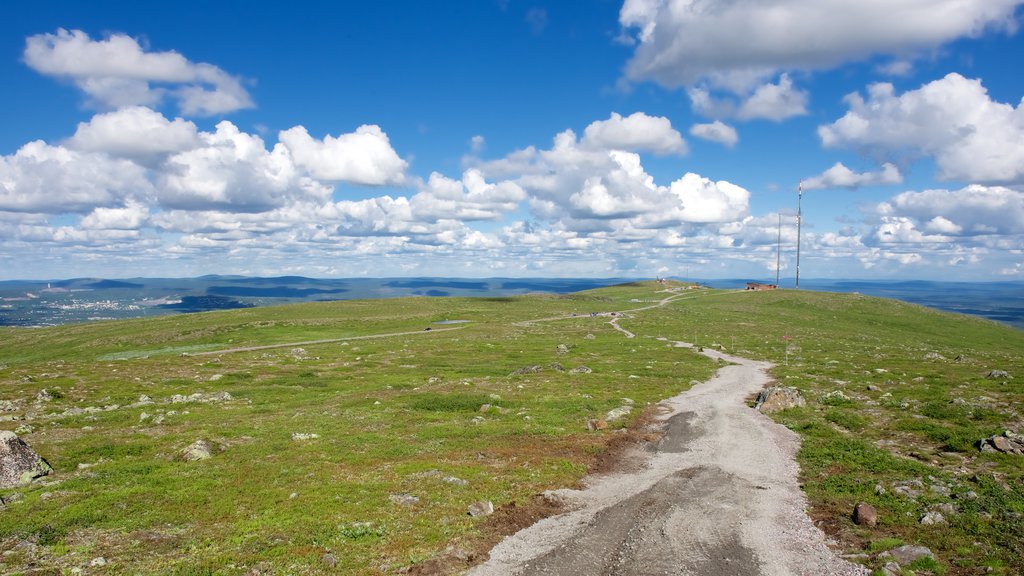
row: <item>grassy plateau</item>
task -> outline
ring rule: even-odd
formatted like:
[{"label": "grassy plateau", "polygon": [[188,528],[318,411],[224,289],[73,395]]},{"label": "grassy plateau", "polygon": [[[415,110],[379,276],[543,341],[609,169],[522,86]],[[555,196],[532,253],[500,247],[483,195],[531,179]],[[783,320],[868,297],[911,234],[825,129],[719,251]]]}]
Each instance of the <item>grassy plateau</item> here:
[{"label": "grassy plateau", "polygon": [[[651,405],[711,376],[717,365],[700,355],[657,339],[681,340],[775,363],[774,379],[804,392],[808,406],[774,415],[804,438],[799,458],[811,514],[847,553],[874,568],[882,566],[876,554],[905,543],[929,546],[937,558],[914,567],[918,574],[1024,574],[1024,456],[979,452],[977,440],[1008,430],[1024,433],[1024,332],[990,322],[860,295],[783,291],[751,293],[685,289],[681,283],[644,282],[560,296],[538,295],[504,298],[417,298],[317,303],[35,329],[0,329],[0,429],[16,432],[55,469],[31,485],[0,491],[0,572],[15,574],[368,574],[463,570],[538,506],[536,494],[576,483]],[[850,514],[856,502],[869,502],[880,511],[877,527],[853,525]],[[604,429],[588,430],[587,423],[628,402],[638,409]],[[211,458],[186,462],[181,452],[199,439],[211,446]],[[618,323],[638,336],[629,340],[595,312],[627,311]],[[472,517],[466,509],[480,500],[494,502],[495,515]],[[945,524],[920,525],[921,516],[944,509]],[[988,379],[990,370],[1004,370],[1014,378]],[[664,306],[636,311],[671,296]]]}]

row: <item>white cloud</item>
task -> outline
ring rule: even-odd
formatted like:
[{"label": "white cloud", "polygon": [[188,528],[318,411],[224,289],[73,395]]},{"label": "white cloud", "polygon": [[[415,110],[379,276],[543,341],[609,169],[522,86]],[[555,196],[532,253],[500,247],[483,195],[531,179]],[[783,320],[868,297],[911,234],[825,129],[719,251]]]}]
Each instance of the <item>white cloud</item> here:
[{"label": "white cloud", "polygon": [[152,189],[143,168],[127,160],[112,158],[104,154],[78,152],[61,146],[52,146],[42,141],[36,141],[23,145],[14,155],[0,156],[0,210],[19,212],[35,212],[53,214],[72,212],[86,212],[98,206],[110,206],[120,204],[125,198],[150,196]]},{"label": "white cloud", "polygon": [[696,222],[705,223],[724,222],[745,216],[748,210],[749,192],[741,187],[726,181],[714,181],[692,173],[688,173],[671,184],[670,190],[681,202],[681,219],[686,222]]},{"label": "white cloud", "polygon": [[309,198],[323,201],[330,197],[331,189],[320,183],[301,174],[296,168],[285,146],[279,143],[268,153],[262,139],[257,136],[241,132],[229,121],[221,121],[213,133],[204,132],[199,135],[201,146],[170,156],[156,178],[160,204],[165,207],[189,210],[226,209],[242,212],[259,212],[281,206],[293,200]]},{"label": "white cloud", "polygon": [[239,79],[209,63],[196,63],[173,51],[151,52],[144,49],[137,40],[123,34],[113,34],[104,40],[93,40],[84,31],[59,29],[53,34],[39,34],[27,38],[24,56],[26,64],[42,74],[72,81],[80,89],[97,105],[114,108],[132,105],[156,105],[166,97],[174,98],[183,114],[207,116],[253,107],[252,100]]},{"label": "white cloud", "polygon": [[738,142],[739,138],[736,129],[720,121],[717,120],[711,123],[696,124],[691,127],[689,132],[692,136],[719,143],[730,148],[734,147]]},{"label": "white cloud", "polygon": [[149,211],[146,206],[131,199],[123,208],[97,208],[81,219],[80,228],[87,230],[135,230],[141,228],[149,216]]},{"label": "white cloud", "polygon": [[199,144],[196,125],[191,122],[176,117],[173,121],[167,120],[163,115],[147,107],[136,106],[94,116],[89,121],[80,123],[73,137],[68,140],[67,145],[77,150],[92,152],[102,152],[121,157],[138,158],[187,150]]},{"label": "white cloud", "polygon": [[904,77],[909,76],[913,71],[913,64],[911,61],[902,59],[897,59],[890,62],[877,66],[876,69],[879,73],[889,76]]},{"label": "white cloud", "polygon": [[807,114],[808,93],[795,88],[787,74],[782,74],[777,84],[767,83],[758,86],[753,92],[741,105],[737,112],[737,118],[743,120],[766,119],[778,122],[793,117]]},{"label": "white cloud", "polygon": [[939,176],[945,179],[989,183],[1024,183],[1024,102],[1015,107],[991,100],[981,82],[953,73],[897,97],[892,84],[882,83],[870,85],[866,101],[860,94],[850,94],[846,99],[849,110],[844,116],[832,124],[820,126],[818,132],[824,146],[832,148],[851,148],[891,157],[907,153],[932,155],[939,169]]},{"label": "white cloud", "polygon": [[977,36],[991,29],[1014,30],[1014,11],[1022,0],[865,0],[853,3],[847,0],[732,0],[625,0],[618,18],[624,29],[634,31],[636,49],[626,68],[626,77],[634,81],[652,80],[668,87],[688,86],[703,80],[749,88],[780,71],[826,69],[874,55],[912,56],[962,37]]},{"label": "white cloud", "polygon": [[931,231],[948,234],[979,235],[1009,235],[1024,234],[1024,192],[998,186],[990,187],[979,185],[972,185],[959,190],[928,190],[920,192],[904,192],[879,205],[878,212],[885,217],[901,217],[911,219],[922,224]]},{"label": "white cloud", "polygon": [[870,172],[856,173],[840,162],[837,163],[818,176],[808,178],[803,181],[803,188],[807,190],[837,188],[855,189],[866,186],[897,184],[902,183],[902,176],[896,166],[890,163],[884,164],[879,172]]},{"label": "white cloud", "polygon": [[377,125],[362,125],[353,133],[348,133],[335,137],[328,135],[321,140],[313,139],[304,127],[297,126],[279,133],[279,140],[289,151],[296,164],[308,170],[313,177],[318,179],[368,185],[400,184],[405,178],[406,162],[400,158],[391,146],[387,136]]},{"label": "white cloud", "polygon": [[662,155],[675,154],[685,154],[687,150],[686,144],[679,132],[674,129],[667,118],[650,116],[642,112],[637,112],[625,117],[613,112],[608,120],[596,121],[586,127],[581,144],[585,147],[610,150],[642,150]]},{"label": "white cloud", "polygon": [[541,220],[584,235],[611,234],[624,239],[630,234],[650,234],[646,232],[687,222],[704,223],[726,221],[745,216],[748,209],[749,193],[740,187],[725,181],[714,182],[695,174],[686,174],[668,186],[657,184],[644,168],[638,154],[621,150],[606,151],[579,141],[570,129],[555,136],[553,146],[548,150],[538,150],[532,147],[517,151],[501,159],[479,164],[480,172],[491,179],[513,181],[530,194],[529,203],[532,213]]}]

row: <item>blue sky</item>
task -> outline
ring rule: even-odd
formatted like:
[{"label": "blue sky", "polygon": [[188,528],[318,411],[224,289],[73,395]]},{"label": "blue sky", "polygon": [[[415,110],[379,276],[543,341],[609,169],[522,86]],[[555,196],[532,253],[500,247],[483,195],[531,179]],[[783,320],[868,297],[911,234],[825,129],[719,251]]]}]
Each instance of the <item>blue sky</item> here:
[{"label": "blue sky", "polygon": [[6,6],[0,32],[0,278],[187,276],[214,273],[322,276],[673,276],[774,278],[781,214],[783,284],[791,283],[795,270],[797,185],[804,181],[801,277],[1011,280],[1024,278],[1024,41],[1019,30],[1024,0],[649,0],[562,2],[476,0],[463,2],[279,3],[22,2]]}]

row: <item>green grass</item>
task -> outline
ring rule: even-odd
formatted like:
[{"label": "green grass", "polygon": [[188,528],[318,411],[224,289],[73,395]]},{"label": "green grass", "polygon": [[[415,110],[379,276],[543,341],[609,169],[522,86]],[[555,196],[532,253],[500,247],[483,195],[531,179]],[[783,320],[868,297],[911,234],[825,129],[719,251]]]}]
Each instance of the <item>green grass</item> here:
[{"label": "green grass", "polygon": [[[1024,333],[992,323],[864,296],[785,291],[750,293],[694,291],[663,308],[633,313],[619,323],[639,335],[630,341],[589,312],[632,309],[666,296],[655,283],[638,283],[569,295],[479,299],[425,298],[318,303],[28,330],[0,329],[0,399],[15,402],[15,415],[29,415],[34,431],[22,436],[57,469],[50,482],[2,492],[24,495],[0,513],[0,569],[16,572],[30,561],[16,544],[26,538],[39,544],[36,565],[65,571],[103,555],[111,574],[243,574],[255,567],[290,574],[321,574],[323,553],[332,552],[340,573],[371,574],[435,557],[450,547],[472,550],[490,537],[465,509],[477,500],[524,504],[534,494],[578,481],[615,432],[587,432],[585,424],[632,398],[640,408],[678,393],[714,372],[712,361],[658,339],[685,340],[776,363],[774,378],[804,391],[809,406],[777,415],[803,438],[799,461],[812,512],[851,551],[879,552],[902,543],[927,545],[939,556],[932,573],[969,574],[990,567],[998,574],[1024,573],[1022,458],[978,452],[975,441],[1008,428],[1021,431]],[[412,331],[413,335],[302,346],[205,356],[185,353]],[[928,508],[945,502],[960,508],[945,528],[920,527],[916,521]],[[854,527],[848,516],[858,501],[872,503],[881,513],[878,527]],[[183,463],[177,453],[200,437],[215,446],[213,459]],[[895,486],[913,480],[946,488],[909,499],[896,493]],[[231,401],[168,403],[172,395],[231,393]],[[422,331],[445,317],[472,320],[455,331]],[[1003,382],[984,378],[989,369],[1004,369],[1017,377]],[[394,504],[392,494],[413,494],[416,504]],[[538,374],[512,375],[519,367],[543,366]],[[34,396],[45,387],[54,399],[37,405]],[[573,314],[573,318],[528,324],[522,321]],[[318,438],[294,442],[292,433],[319,434]],[[0,428],[13,430],[24,421],[0,421]],[[569,374],[577,365],[590,367],[591,374]],[[154,403],[132,407],[145,394]],[[933,351],[947,360],[925,359]]]}]

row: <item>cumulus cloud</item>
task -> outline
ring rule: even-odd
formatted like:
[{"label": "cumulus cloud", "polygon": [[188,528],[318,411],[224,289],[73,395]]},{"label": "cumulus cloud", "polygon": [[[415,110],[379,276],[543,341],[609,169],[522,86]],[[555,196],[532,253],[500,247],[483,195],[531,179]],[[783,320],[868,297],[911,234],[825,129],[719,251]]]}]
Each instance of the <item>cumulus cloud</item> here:
[{"label": "cumulus cloud", "polygon": [[865,186],[897,184],[902,183],[902,176],[898,168],[890,163],[884,164],[880,171],[858,173],[853,171],[840,162],[837,163],[819,175],[803,180],[803,189],[807,190],[837,188],[855,189]]},{"label": "cumulus cloud", "polygon": [[296,164],[308,170],[313,177],[323,180],[342,181],[366,185],[400,184],[404,180],[407,163],[401,159],[391,146],[387,136],[377,125],[362,125],[354,132],[335,137],[328,135],[321,140],[314,139],[303,126],[297,126],[279,133],[279,140],[289,151]]},{"label": "cumulus cloud", "polygon": [[897,96],[892,84],[880,83],[869,86],[867,99],[856,93],[848,95],[845,100],[850,111],[832,124],[819,126],[818,133],[824,146],[831,148],[850,148],[883,156],[892,157],[908,154],[922,154],[934,157],[942,179],[989,183],[1024,183],[1024,102],[1014,106],[992,100],[980,81],[953,74]]},{"label": "cumulus cloud", "polygon": [[711,123],[696,124],[691,127],[689,132],[692,136],[719,143],[730,148],[734,147],[738,142],[739,138],[736,129],[720,121],[717,120]]},{"label": "cumulus cloud", "polygon": [[149,216],[149,209],[144,204],[130,199],[124,207],[114,208],[97,208],[81,219],[80,228],[87,230],[135,230],[141,228]]},{"label": "cumulus cloud", "polygon": [[687,150],[686,144],[679,132],[673,128],[668,118],[662,117],[650,116],[642,112],[637,112],[625,117],[613,112],[608,120],[596,121],[585,127],[582,146],[600,149],[616,150],[642,150],[661,155],[678,154],[685,154]]},{"label": "cumulus cloud", "polygon": [[881,216],[911,219],[930,231],[945,234],[980,235],[996,234],[1003,235],[1024,234],[1024,192],[1000,186],[971,185],[958,190],[927,190],[919,192],[904,192],[879,205],[877,211]]},{"label": "cumulus cloud", "polygon": [[478,167],[489,179],[513,181],[528,193],[531,212],[540,220],[584,236],[610,235],[623,240],[652,237],[655,230],[687,223],[707,223],[725,221],[745,216],[748,209],[749,191],[725,181],[716,182],[692,173],[685,174],[668,185],[660,185],[646,171],[638,154],[624,150],[607,150],[594,144],[594,137],[578,140],[574,132],[567,130],[556,135],[551,149],[541,150],[531,147],[514,152],[501,159],[481,163]]},{"label": "cumulus cloud", "polygon": [[112,158],[104,154],[80,152],[61,146],[53,146],[39,140],[23,145],[14,155],[0,156],[0,210],[16,212],[32,212],[52,214],[88,212],[94,208],[118,205],[126,198],[134,196],[149,196],[153,190],[143,168],[128,160]]},{"label": "cumulus cloud", "polygon": [[94,116],[87,122],[80,123],[73,137],[66,142],[68,146],[77,150],[92,152],[101,152],[120,157],[140,158],[182,151],[197,146],[199,142],[196,125],[179,117],[171,121],[161,114],[147,107],[133,106]]},{"label": "cumulus cloud", "polygon": [[212,133],[203,132],[199,136],[202,145],[169,157],[156,179],[160,204],[166,207],[189,210],[226,209],[242,212],[261,212],[280,206],[292,200],[307,198],[326,200],[331,194],[330,188],[302,174],[296,167],[284,144],[279,143],[269,152],[260,137],[239,131],[237,127],[228,121],[221,121]]},{"label": "cumulus cloud", "polygon": [[87,94],[94,105],[115,108],[133,105],[155,106],[168,97],[175,101],[183,114],[205,116],[220,114],[253,107],[251,98],[238,78],[209,63],[195,63],[174,51],[156,52],[148,51],[135,39],[124,34],[113,34],[103,40],[94,40],[84,31],[59,29],[54,33],[39,34],[27,38],[23,56],[26,64],[41,74],[67,80]]},{"label": "cumulus cloud", "polygon": [[788,118],[807,114],[808,94],[804,91],[795,88],[788,74],[782,74],[777,83],[766,83],[757,87],[750,96],[745,99],[739,108],[736,115],[740,120],[766,119],[778,122]]},{"label": "cumulus cloud", "polygon": [[781,71],[825,69],[874,55],[915,55],[962,37],[976,36],[990,29],[1014,30],[1014,11],[1022,0],[871,0],[852,2],[845,0],[777,0],[770,2],[754,0],[625,0],[618,19],[625,30],[631,32],[636,46],[625,72],[628,79],[636,81],[651,80],[668,87],[688,86],[701,81],[751,87]]}]

